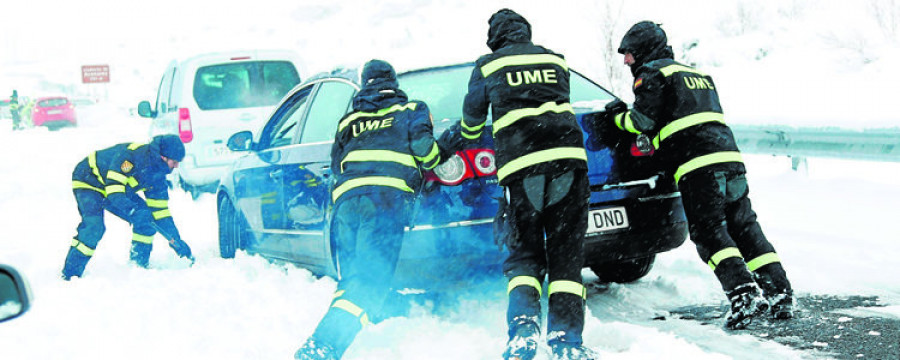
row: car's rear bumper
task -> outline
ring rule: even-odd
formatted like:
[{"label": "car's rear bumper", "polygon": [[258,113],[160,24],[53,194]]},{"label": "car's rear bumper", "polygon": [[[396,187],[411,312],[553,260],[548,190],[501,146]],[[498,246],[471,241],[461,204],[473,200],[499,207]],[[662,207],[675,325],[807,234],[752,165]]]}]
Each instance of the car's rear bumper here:
[{"label": "car's rear bumper", "polygon": [[686,240],[688,233],[688,228],[680,196],[668,197],[632,199],[615,204],[627,208],[630,223],[630,227],[604,233],[586,235],[584,248],[585,256],[585,266],[620,260],[635,259],[671,250],[680,246]]}]

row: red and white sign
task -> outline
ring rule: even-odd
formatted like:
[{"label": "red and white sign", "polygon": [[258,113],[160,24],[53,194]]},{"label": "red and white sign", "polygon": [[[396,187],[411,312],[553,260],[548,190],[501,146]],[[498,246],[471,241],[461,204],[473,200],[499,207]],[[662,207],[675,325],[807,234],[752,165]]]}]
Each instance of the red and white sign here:
[{"label": "red and white sign", "polygon": [[109,74],[109,65],[85,65],[81,67],[82,71],[82,75],[83,83],[107,83],[110,81]]}]

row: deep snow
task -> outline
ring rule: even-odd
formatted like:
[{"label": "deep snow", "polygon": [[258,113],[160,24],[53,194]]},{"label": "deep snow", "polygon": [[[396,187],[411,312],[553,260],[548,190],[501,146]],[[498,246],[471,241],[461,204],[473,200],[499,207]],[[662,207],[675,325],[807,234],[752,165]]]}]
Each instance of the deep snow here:
[{"label": "deep snow", "polygon": [[[483,44],[488,15],[504,5],[520,11],[532,22],[536,42],[566,54],[570,64],[607,86],[599,62],[595,20],[602,15],[601,5],[579,0],[559,9],[542,2],[484,2],[476,4],[395,0],[376,4],[358,0],[338,2],[308,1],[273,12],[284,3],[262,0],[247,8],[220,2],[213,6],[167,0],[126,12],[127,2],[99,1],[88,4],[108,11],[72,19],[76,3],[50,1],[9,4],[23,16],[4,19],[1,30],[24,36],[4,39],[0,93],[32,78],[22,74],[39,73],[39,79],[76,83],[69,71],[84,63],[111,62],[114,81],[99,93],[109,95],[106,103],[80,111],[81,126],[56,132],[38,129],[16,132],[0,126],[0,182],[0,263],[15,265],[30,279],[36,301],[28,315],[0,325],[0,359],[287,359],[314,328],[330,301],[334,280],[314,278],[308,271],[241,254],[231,261],[218,258],[215,199],[207,194],[196,201],[182,191],[172,191],[170,206],[183,235],[198,259],[193,268],[177,258],[161,239],[156,240],[149,271],[127,265],[130,228],[114,216],[107,219],[107,232],[83,278],[67,283],[57,278],[78,218],[70,187],[71,168],[90,151],[120,142],[146,139],[149,120],[129,116],[127,110],[142,99],[153,99],[160,74],[172,54],[241,47],[291,47],[309,55],[309,71],[380,57],[406,67],[450,61],[471,61],[487,50]],[[730,122],[859,127],[897,126],[896,116],[881,105],[893,103],[899,79],[897,38],[881,36],[865,16],[864,7],[837,1],[737,2],[740,6],[697,0],[685,2],[650,2],[626,5],[614,41],[636,20],[651,19],[664,23],[677,50],[692,38],[701,39],[690,58],[716,78]],[[896,199],[900,199],[900,164],[810,158],[807,171],[792,171],[787,157],[747,156],[751,196],[764,230],[777,248],[796,290],[801,294],[874,295],[890,306],[877,309],[885,317],[900,318],[899,226]],[[814,357],[774,343],[685,321],[653,322],[652,316],[680,306],[724,302],[716,280],[688,242],[677,250],[661,255],[649,276],[634,284],[615,286],[590,298],[584,341],[607,359],[691,358],[696,359],[789,359]],[[498,359],[505,339],[505,298],[486,296],[461,303],[457,311],[437,317],[426,305],[409,317],[391,319],[362,332],[346,355],[346,359]],[[41,47],[61,31],[90,40]],[[33,31],[36,9],[43,9],[48,31]],[[742,25],[736,14],[751,14],[757,25]],[[709,8],[702,16],[688,10],[699,6]],[[629,97],[626,72],[621,96]],[[825,21],[836,13],[845,21]]]}]

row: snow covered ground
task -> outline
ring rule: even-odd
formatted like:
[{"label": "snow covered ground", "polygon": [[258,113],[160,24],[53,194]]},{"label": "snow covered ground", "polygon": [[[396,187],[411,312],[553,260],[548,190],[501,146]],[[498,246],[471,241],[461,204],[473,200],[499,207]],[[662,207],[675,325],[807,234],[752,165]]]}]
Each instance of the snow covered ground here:
[{"label": "snow covered ground", "polygon": [[[616,1],[572,1],[562,8],[543,1],[446,2],[442,1],[303,1],[291,6],[275,0],[233,3],[162,0],[141,10],[117,1],[70,2],[45,0],[4,4],[20,16],[4,17],[0,30],[13,36],[0,40],[0,95],[16,87],[35,93],[48,83],[77,83],[78,65],[110,62],[112,82],[101,91],[107,102],[80,112],[81,126],[52,133],[39,128],[14,133],[0,123],[0,262],[18,267],[30,281],[36,299],[28,315],[0,325],[0,359],[287,359],[313,329],[328,305],[336,283],[291,266],[273,265],[260,258],[240,253],[233,261],[218,258],[215,198],[207,195],[194,201],[185,193],[173,190],[170,206],[183,235],[198,259],[193,268],[178,259],[159,238],[148,271],[127,265],[130,229],[114,216],[107,219],[107,232],[83,278],[67,283],[57,278],[78,219],[70,181],[72,167],[91,150],[126,141],[146,140],[148,120],[126,115],[139,100],[152,100],[164,65],[175,55],[236,48],[291,47],[306,55],[310,72],[342,63],[359,63],[378,56],[401,67],[472,60],[485,51],[486,20],[493,11],[508,5],[532,21],[536,42],[567,55],[570,64],[610,88],[628,89],[629,73],[617,84],[606,83],[600,53],[600,20],[617,11]],[[896,127],[900,121],[887,105],[896,102],[900,74],[897,32],[886,32],[866,9],[886,1],[737,1],[694,0],[683,2],[650,1],[624,5],[614,32],[615,45],[631,23],[648,18],[664,24],[675,50],[715,77],[729,121],[813,126]],[[887,306],[875,309],[881,316],[900,319],[900,234],[900,164],[810,158],[808,171],[792,172],[788,158],[747,155],[752,198],[765,232],[777,249],[799,294],[875,295]],[[654,317],[681,306],[724,302],[716,280],[689,243],[660,257],[649,275],[638,282],[591,294],[584,341],[607,359],[803,359],[821,356],[689,321],[652,321]],[[499,359],[505,339],[505,298],[487,295],[463,303],[453,312],[437,315],[425,305],[407,318],[392,318],[363,332],[346,354],[346,359]],[[71,16],[85,4],[106,11]],[[32,20],[40,14],[48,25],[39,29]],[[80,41],[54,41],[63,32]],[[827,338],[818,347],[828,351]],[[80,92],[85,85],[70,85]]]},{"label": "snow covered ground", "polygon": [[[331,279],[317,279],[304,269],[274,264],[242,253],[232,260],[219,259],[214,196],[206,195],[193,202],[188,194],[173,190],[170,207],[186,241],[193,247],[198,262],[192,267],[176,257],[160,238],[156,241],[149,271],[127,265],[130,227],[114,217],[107,218],[108,230],[83,278],[67,283],[58,278],[78,217],[70,187],[71,168],[91,150],[123,141],[144,139],[146,120],[127,116],[121,109],[98,106],[86,112],[80,127],[53,132],[40,128],[17,132],[0,128],[0,153],[6,154],[2,165],[0,262],[17,267],[29,278],[35,297],[31,312],[20,318],[0,325],[0,358],[5,359],[280,359],[286,359],[312,331],[328,305],[336,283]],[[900,164],[810,159],[808,172],[794,172],[787,158],[748,156],[751,196],[763,226],[778,251],[799,294],[876,295],[889,307],[878,308],[884,317],[900,318],[900,266],[895,258],[900,249],[896,199],[900,199]],[[678,249],[660,256],[650,275],[634,284],[613,286],[588,298],[589,315],[584,332],[586,343],[608,359],[655,359],[672,357],[701,359],[788,359],[808,356],[781,345],[687,321],[654,321],[650,319],[680,306],[719,303],[725,300],[707,266],[699,261],[690,242]],[[502,296],[483,295],[446,314],[435,314],[426,306],[416,310],[411,317],[390,319],[363,332],[345,356],[350,359],[498,359],[505,340],[505,300]]]}]

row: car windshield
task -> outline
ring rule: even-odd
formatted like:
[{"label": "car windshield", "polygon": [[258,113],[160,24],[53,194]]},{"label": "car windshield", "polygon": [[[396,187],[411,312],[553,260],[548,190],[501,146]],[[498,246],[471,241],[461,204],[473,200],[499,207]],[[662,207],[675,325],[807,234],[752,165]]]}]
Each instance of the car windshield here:
[{"label": "car windshield", "polygon": [[[442,131],[447,128],[462,117],[463,102],[468,86],[468,82],[474,65],[463,65],[409,72],[397,76],[401,87],[411,99],[424,101],[428,106],[434,118],[434,127],[436,132]],[[609,92],[584,77],[580,74],[573,71],[570,78],[571,102],[575,107],[577,112],[587,112],[597,108],[602,109],[602,105],[614,98]]]},{"label": "car windshield", "polygon": [[206,66],[198,69],[194,80],[193,95],[200,109],[205,110],[214,110],[266,106],[274,105],[294,86],[301,81],[296,69],[291,63],[283,61],[258,61]]},{"label": "car windshield", "polygon": [[37,106],[42,107],[55,107],[64,105],[68,103],[68,100],[64,98],[51,98],[53,99],[49,99],[41,100],[37,102]]}]

